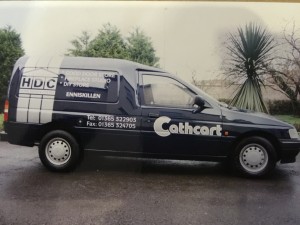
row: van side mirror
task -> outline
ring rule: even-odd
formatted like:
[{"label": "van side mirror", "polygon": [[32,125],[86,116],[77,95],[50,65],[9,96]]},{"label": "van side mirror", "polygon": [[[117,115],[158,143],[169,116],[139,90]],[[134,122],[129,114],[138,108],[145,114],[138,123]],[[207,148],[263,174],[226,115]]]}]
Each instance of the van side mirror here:
[{"label": "van side mirror", "polygon": [[196,95],[194,101],[194,105],[199,106],[194,110],[193,111],[194,114],[202,111],[205,107],[205,102],[200,96]]}]

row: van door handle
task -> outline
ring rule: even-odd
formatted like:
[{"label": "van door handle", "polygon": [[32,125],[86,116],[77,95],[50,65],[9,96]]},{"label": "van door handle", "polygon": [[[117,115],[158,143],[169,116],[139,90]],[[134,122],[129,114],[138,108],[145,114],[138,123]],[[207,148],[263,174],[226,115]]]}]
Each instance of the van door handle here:
[{"label": "van door handle", "polygon": [[155,113],[150,113],[149,112],[148,117],[153,118],[158,118],[159,116],[159,114]]}]

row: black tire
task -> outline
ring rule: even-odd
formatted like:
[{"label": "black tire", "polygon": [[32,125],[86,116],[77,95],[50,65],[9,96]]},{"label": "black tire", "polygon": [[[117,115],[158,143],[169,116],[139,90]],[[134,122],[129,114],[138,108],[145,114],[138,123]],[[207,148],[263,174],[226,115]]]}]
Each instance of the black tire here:
[{"label": "black tire", "polygon": [[277,155],[275,150],[273,146],[267,139],[260,137],[253,136],[255,137],[249,137],[242,140],[238,143],[236,147],[232,158],[233,162],[234,169],[241,175],[249,177],[262,177],[270,174],[274,169],[276,165],[277,159]]},{"label": "black tire", "polygon": [[77,142],[73,136],[67,132],[60,130],[55,130],[46,134],[42,139],[39,146],[39,156],[41,161],[46,168],[52,171],[57,172],[64,172],[73,170],[79,162],[80,158],[80,148]]}]

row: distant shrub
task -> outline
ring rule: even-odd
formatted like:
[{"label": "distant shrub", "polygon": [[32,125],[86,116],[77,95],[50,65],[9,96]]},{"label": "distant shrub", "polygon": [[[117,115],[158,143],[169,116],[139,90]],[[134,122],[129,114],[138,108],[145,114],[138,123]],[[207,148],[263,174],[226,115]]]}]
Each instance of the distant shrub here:
[{"label": "distant shrub", "polygon": [[231,100],[229,99],[219,98],[221,99],[218,99],[219,102],[223,102],[227,104],[229,104]]},{"label": "distant shrub", "polygon": [[0,99],[0,113],[3,113],[4,111],[4,105],[6,98],[6,96],[1,96]]},{"label": "distant shrub", "polygon": [[275,115],[300,115],[300,109],[299,105],[293,105],[291,101],[287,100],[271,100],[273,101],[268,101],[267,103],[270,114]]},{"label": "distant shrub", "polygon": [[[266,102],[269,112],[272,115],[300,115],[300,104],[296,105],[296,106],[292,104],[292,102],[288,100],[271,100]],[[229,99],[224,99],[222,98],[218,100],[221,102],[223,102],[229,104],[231,100]]]}]

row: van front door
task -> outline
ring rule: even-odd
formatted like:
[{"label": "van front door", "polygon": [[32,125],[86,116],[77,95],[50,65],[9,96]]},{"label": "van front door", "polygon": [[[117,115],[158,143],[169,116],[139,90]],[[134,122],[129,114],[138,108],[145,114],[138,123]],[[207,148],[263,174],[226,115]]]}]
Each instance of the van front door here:
[{"label": "van front door", "polygon": [[222,133],[222,126],[220,114],[220,109],[216,109],[209,107],[195,114],[193,104],[196,93],[172,77],[164,75],[150,73],[140,74],[140,81],[142,84],[140,87],[140,92],[142,107],[142,121],[141,128],[143,149],[145,153],[155,154],[172,155],[218,156],[224,154],[220,148]]}]

